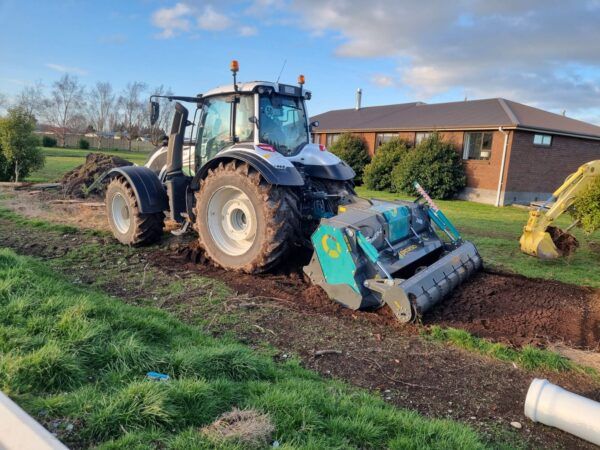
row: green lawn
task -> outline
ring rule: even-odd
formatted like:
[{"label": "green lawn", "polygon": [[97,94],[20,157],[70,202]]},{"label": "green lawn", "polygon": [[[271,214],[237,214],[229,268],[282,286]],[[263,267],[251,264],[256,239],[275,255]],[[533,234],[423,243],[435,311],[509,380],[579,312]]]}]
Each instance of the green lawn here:
[{"label": "green lawn", "polygon": [[139,165],[143,165],[146,161],[148,157],[148,153],[142,152],[115,150],[111,151],[101,151],[93,149],[88,150],[42,147],[42,151],[46,158],[45,165],[42,169],[34,172],[27,177],[27,181],[38,182],[43,182],[54,181],[60,179],[64,173],[83,163],[87,154],[94,152],[99,152],[119,156]]},{"label": "green lawn", "polygon": [[[249,408],[268,414],[275,428],[272,438],[280,442],[280,448],[388,448],[392,449],[453,448],[484,448],[485,444],[473,429],[453,421],[427,419],[413,412],[394,408],[376,396],[336,381],[322,379],[316,374],[300,367],[296,360],[277,364],[270,355],[222,338],[216,338],[157,309],[131,306],[89,288],[76,287],[53,273],[39,262],[0,248],[0,388],[43,424],[54,424],[57,436],[71,446],[121,449],[144,448],[249,448],[232,441],[220,441],[199,431],[232,407]],[[148,370],[169,374],[169,381],[157,382],[145,377]]]},{"label": "green lawn", "polygon": [[[588,236],[578,229],[572,231],[582,245],[572,258],[552,261],[542,261],[520,252],[518,240],[529,215],[526,210],[511,206],[499,208],[493,206],[464,201],[454,200],[451,201],[436,201],[438,205],[456,226],[466,239],[473,241],[482,255],[486,266],[522,274],[528,277],[552,279],[575,284],[596,287],[600,287],[600,272],[598,268],[600,261],[600,231]],[[395,194],[369,190],[358,186],[357,191],[360,196],[380,199],[408,198]],[[558,222],[558,226],[565,227],[571,222],[566,214]],[[596,242],[596,251],[589,245]]]}]

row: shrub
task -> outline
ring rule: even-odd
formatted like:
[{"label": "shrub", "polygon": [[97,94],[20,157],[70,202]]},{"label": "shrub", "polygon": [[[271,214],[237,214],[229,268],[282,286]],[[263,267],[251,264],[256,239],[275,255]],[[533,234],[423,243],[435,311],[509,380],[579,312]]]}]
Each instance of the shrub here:
[{"label": "shrub", "polygon": [[571,216],[576,220],[579,220],[579,225],[586,233],[591,233],[600,228],[600,178],[594,182],[576,199],[570,212]]},{"label": "shrub", "polygon": [[350,134],[351,133],[344,133],[332,144],[329,150],[344,161],[355,171],[356,175],[354,181],[358,184],[362,183],[362,179],[364,168],[370,161],[366,143],[362,137]]},{"label": "shrub", "polygon": [[394,188],[391,175],[394,168],[408,152],[408,148],[405,142],[399,139],[395,139],[383,144],[378,148],[370,163],[364,168],[363,180],[367,188],[375,190],[383,190],[393,192]]},{"label": "shrub", "polygon": [[89,149],[90,145],[89,141],[88,141],[84,139],[80,139],[78,143],[79,148],[85,150]]},{"label": "shrub", "polygon": [[41,168],[44,163],[44,159],[43,155],[38,147],[40,141],[34,133],[35,127],[35,119],[22,108],[17,107],[15,108],[10,108],[7,115],[0,119],[0,150],[3,156],[0,160],[0,181],[19,181],[23,179],[32,171]]},{"label": "shrub", "polygon": [[54,138],[45,135],[42,139],[42,146],[45,147],[56,147],[57,143],[57,140]]},{"label": "shrub", "polygon": [[392,178],[395,189],[412,195],[416,194],[413,184],[416,180],[434,198],[442,199],[454,197],[466,184],[466,177],[461,160],[452,143],[443,141],[439,134],[435,133],[420,143],[412,150],[407,153],[393,171]]}]

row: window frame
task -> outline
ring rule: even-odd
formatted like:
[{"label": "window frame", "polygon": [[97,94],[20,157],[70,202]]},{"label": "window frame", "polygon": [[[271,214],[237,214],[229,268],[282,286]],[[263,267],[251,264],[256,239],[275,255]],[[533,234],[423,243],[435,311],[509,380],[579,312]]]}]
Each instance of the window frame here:
[{"label": "window frame", "polygon": [[[552,146],[553,139],[553,135],[549,134],[541,133],[534,133],[533,138],[533,144],[534,146],[547,148]],[[540,143],[536,143],[536,137],[539,137],[537,136],[541,137],[541,141]],[[549,138],[549,142],[544,144],[545,138]]]},{"label": "window frame", "polygon": [[334,144],[338,138],[341,136],[341,133],[326,133],[326,142],[325,144],[328,149],[332,144]]},{"label": "window frame", "polygon": [[[493,145],[494,135],[494,131],[465,131],[463,137],[463,155],[462,159],[465,161],[490,161],[492,156]],[[470,157],[471,136],[480,134],[481,138],[478,150],[479,158]],[[489,141],[489,148],[485,148],[483,147],[485,139],[485,134],[489,134],[491,137]],[[489,152],[489,156],[486,158],[481,158],[482,151],[486,151]]]},{"label": "window frame", "polygon": [[[434,132],[432,131],[417,131],[419,132],[415,132],[415,146],[417,145],[424,140],[427,139],[432,136]],[[421,140],[419,140],[419,135],[421,135],[422,136]]]},{"label": "window frame", "polygon": [[[375,138],[375,151],[382,145],[394,139],[399,139],[400,137],[400,133],[398,132],[386,132],[382,133],[376,133]],[[390,138],[384,141],[380,139],[380,135],[381,137],[386,136]]]}]

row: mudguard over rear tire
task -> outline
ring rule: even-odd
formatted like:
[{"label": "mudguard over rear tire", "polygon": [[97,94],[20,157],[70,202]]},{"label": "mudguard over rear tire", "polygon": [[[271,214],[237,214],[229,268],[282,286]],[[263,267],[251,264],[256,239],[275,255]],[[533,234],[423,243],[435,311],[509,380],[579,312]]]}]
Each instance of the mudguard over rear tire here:
[{"label": "mudguard over rear tire", "polygon": [[164,212],[144,214],[140,212],[136,197],[132,188],[124,177],[115,177],[108,186],[105,198],[109,224],[114,236],[122,243],[127,245],[136,246],[158,242],[163,234],[164,222]]}]

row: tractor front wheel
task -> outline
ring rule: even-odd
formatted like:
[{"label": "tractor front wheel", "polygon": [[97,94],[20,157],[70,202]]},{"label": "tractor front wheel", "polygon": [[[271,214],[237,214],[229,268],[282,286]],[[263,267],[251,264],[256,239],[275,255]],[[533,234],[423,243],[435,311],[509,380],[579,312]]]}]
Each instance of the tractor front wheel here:
[{"label": "tractor front wheel", "polygon": [[134,246],[153,243],[159,241],[163,233],[164,223],[164,212],[158,213],[144,214],[140,212],[136,197],[129,183],[123,177],[116,177],[109,183],[106,193],[106,205],[109,225],[115,237],[123,244]]},{"label": "tractor front wheel", "polygon": [[287,188],[271,185],[264,180],[261,174],[245,163],[233,161],[210,170],[196,195],[196,228],[199,234],[201,244],[210,259],[225,269],[254,273],[264,272],[277,265],[293,246],[299,242],[300,218],[296,196]]}]

